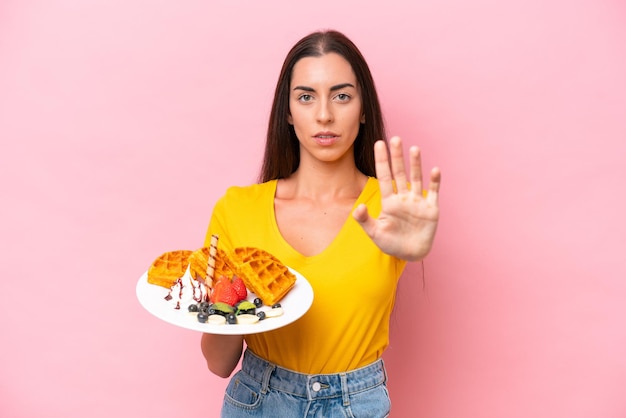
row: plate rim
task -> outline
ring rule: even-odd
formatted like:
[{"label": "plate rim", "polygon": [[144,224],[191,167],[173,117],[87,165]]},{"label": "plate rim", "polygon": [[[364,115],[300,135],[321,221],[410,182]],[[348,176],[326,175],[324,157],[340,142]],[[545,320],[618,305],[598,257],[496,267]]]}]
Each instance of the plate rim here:
[{"label": "plate rim", "polygon": [[[281,317],[266,319],[262,323],[229,325],[217,325],[201,323],[194,319],[188,318],[189,314],[184,309],[176,310],[164,301],[161,306],[155,307],[156,300],[150,299],[154,295],[147,295],[146,290],[154,294],[158,289],[163,289],[163,298],[166,294],[167,288],[152,284],[147,282],[147,269],[139,278],[135,288],[136,296],[141,306],[152,315],[165,322],[178,327],[210,334],[223,335],[247,335],[261,333],[275,330],[291,324],[301,318],[312,306],[314,294],[311,284],[304,276],[289,266],[288,268],[296,277],[296,282],[293,289],[281,300],[281,305],[285,299],[289,298],[294,290],[301,289],[303,300],[298,300],[296,307],[301,306],[295,313],[291,312],[288,316],[288,311]],[[249,291],[248,299],[256,297],[253,292]]]}]

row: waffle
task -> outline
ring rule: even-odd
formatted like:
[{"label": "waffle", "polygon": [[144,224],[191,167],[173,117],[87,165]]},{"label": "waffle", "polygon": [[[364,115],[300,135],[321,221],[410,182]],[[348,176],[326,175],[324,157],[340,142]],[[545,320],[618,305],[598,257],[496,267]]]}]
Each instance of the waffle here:
[{"label": "waffle", "polygon": [[231,260],[236,263],[236,272],[242,279],[248,289],[253,292],[262,300],[265,305],[273,305],[281,300],[291,289],[295,285],[296,278],[294,274],[274,256],[267,252],[257,248],[247,247],[241,247],[235,249],[231,254]]},{"label": "waffle", "polygon": [[[210,247],[203,247],[194,251],[189,260],[190,264],[190,271],[192,278],[203,282],[206,284],[207,269],[209,260]],[[215,259],[214,279],[224,276],[231,278],[235,274],[235,270],[229,257],[223,250],[218,248]]]},{"label": "waffle", "polygon": [[168,288],[174,285],[179,278],[183,276],[189,264],[189,259],[193,251],[185,250],[177,250],[164,253],[154,260],[148,270],[147,276],[147,280],[149,283]]},{"label": "waffle", "polygon": [[261,249],[253,247],[239,247],[234,249],[231,256],[239,263],[245,263],[255,259],[259,259],[264,258],[270,259],[276,263],[282,264],[275,256]]}]

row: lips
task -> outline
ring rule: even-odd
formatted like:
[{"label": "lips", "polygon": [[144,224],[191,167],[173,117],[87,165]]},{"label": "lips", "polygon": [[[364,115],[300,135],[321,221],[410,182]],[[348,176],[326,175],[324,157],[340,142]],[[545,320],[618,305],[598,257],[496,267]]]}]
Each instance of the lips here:
[{"label": "lips", "polygon": [[336,133],[332,132],[319,132],[313,136],[313,139],[319,144],[325,146],[331,145],[335,143],[339,138],[339,137]]}]

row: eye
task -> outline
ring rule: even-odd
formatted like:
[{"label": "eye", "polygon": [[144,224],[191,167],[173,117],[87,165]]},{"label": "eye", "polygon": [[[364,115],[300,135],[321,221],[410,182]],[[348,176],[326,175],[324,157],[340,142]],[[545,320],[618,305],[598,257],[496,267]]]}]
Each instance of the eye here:
[{"label": "eye", "polygon": [[338,101],[342,102],[346,102],[350,100],[351,98],[351,96],[345,93],[340,93],[335,96]]},{"label": "eye", "polygon": [[298,97],[298,101],[303,102],[309,102],[314,98],[309,94],[303,94]]}]

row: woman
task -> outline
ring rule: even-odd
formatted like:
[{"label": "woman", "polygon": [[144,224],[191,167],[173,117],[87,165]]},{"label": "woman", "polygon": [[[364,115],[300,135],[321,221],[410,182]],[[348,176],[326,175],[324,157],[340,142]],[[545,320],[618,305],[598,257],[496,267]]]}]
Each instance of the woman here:
[{"label": "woman", "polygon": [[[389,415],[390,403],[386,388],[386,375],[381,357],[389,338],[388,322],[393,306],[397,282],[407,262],[423,259],[431,249],[438,220],[437,196],[440,182],[439,169],[431,170],[429,190],[423,195],[419,149],[410,147],[410,176],[406,176],[401,141],[396,136],[390,140],[388,154],[379,102],[368,66],[355,45],[340,32],[326,31],[312,33],[298,42],[287,55],[277,85],[270,119],[260,183],[246,187],[232,187],[216,204],[208,230],[206,246],[212,234],[219,234],[222,247],[254,246],[265,249],[308,279],[314,290],[314,301],[309,311],[295,323],[277,330],[245,336],[246,349],[241,370],[232,378],[226,393],[222,413],[224,417],[264,416],[279,417],[332,416],[383,417]],[[241,359],[245,337],[203,334],[201,344],[209,369],[218,376],[229,377]]]}]

